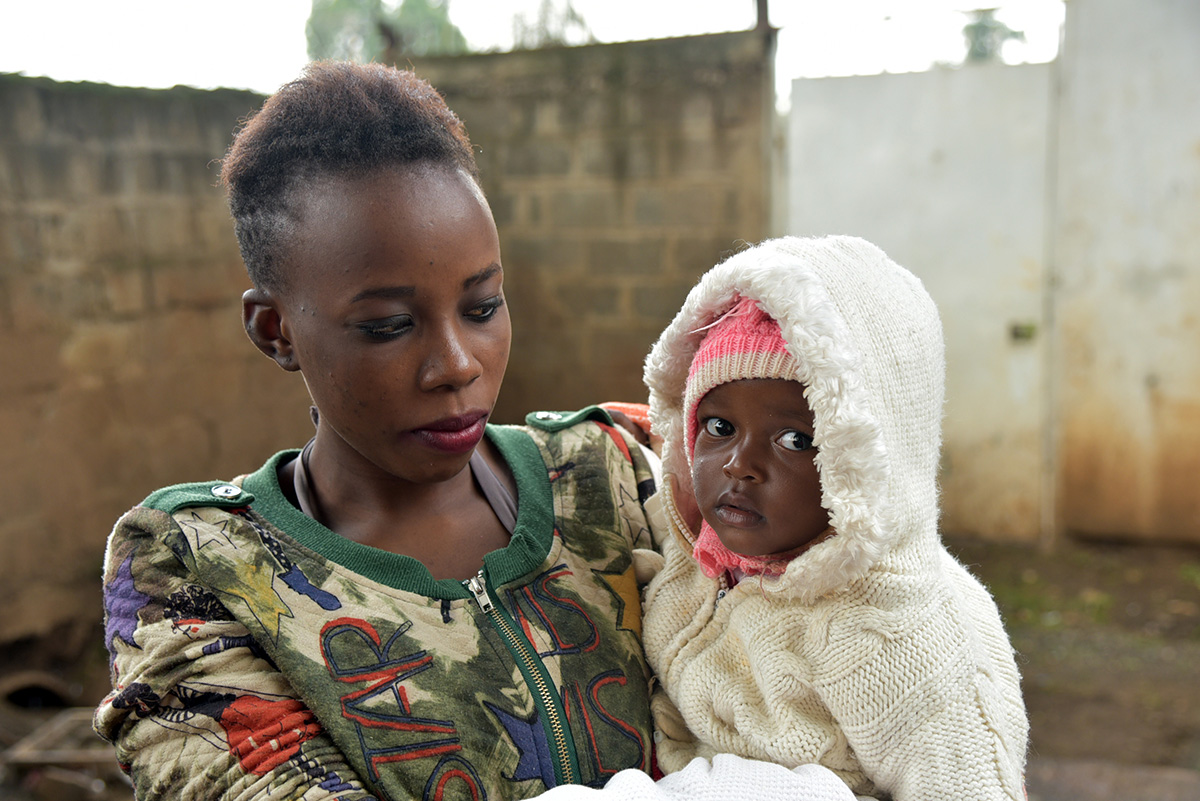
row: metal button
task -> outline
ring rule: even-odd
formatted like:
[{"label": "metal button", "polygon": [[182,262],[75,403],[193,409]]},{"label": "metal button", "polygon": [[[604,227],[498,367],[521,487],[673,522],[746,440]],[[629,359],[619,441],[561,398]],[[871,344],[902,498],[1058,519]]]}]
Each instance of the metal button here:
[{"label": "metal button", "polygon": [[535,414],[535,418],[541,420],[561,420],[564,416],[555,412],[542,411]]},{"label": "metal button", "polygon": [[238,487],[228,484],[215,486],[211,489],[211,493],[215,496],[221,498],[234,498],[240,495],[241,491]]}]

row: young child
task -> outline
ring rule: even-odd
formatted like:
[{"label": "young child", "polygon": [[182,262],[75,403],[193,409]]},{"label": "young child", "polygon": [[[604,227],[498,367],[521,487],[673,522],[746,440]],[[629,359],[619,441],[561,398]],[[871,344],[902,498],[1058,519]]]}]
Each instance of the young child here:
[{"label": "young child", "polygon": [[[646,590],[644,634],[648,658],[667,696],[654,699],[658,764],[667,772],[679,770],[693,758],[727,752],[791,767],[816,762],[836,772],[856,794],[895,799],[1022,799],[1027,722],[1012,650],[990,594],[946,551],[939,538],[937,476],[944,383],[943,341],[937,310],[919,280],[866,241],[848,237],[771,240],[728,259],[704,275],[645,363],[653,429],[663,439],[664,505],[672,533],[663,543],[665,565]],[[704,520],[696,534],[689,511],[697,507]]]}]

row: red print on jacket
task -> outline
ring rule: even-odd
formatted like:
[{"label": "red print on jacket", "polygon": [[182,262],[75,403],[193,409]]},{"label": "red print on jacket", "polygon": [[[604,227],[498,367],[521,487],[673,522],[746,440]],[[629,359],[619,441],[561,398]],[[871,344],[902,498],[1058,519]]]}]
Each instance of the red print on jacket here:
[{"label": "red print on jacket", "polygon": [[251,696],[240,696],[231,703],[220,716],[220,722],[226,733],[231,754],[237,757],[243,770],[256,775],[265,775],[297,753],[302,743],[320,734],[323,730],[309,709],[300,701],[290,699],[274,701]]}]

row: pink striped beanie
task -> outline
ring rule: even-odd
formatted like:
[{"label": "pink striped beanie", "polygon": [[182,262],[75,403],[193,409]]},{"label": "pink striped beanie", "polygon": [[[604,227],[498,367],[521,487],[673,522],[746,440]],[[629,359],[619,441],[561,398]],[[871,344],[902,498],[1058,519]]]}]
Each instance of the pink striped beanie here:
[{"label": "pink striped beanie", "polygon": [[690,464],[698,431],[696,408],[706,394],[719,384],[746,379],[797,379],[798,364],[787,348],[778,323],[759,308],[753,299],[743,297],[711,326],[692,359],[685,388],[684,401],[687,454]]}]

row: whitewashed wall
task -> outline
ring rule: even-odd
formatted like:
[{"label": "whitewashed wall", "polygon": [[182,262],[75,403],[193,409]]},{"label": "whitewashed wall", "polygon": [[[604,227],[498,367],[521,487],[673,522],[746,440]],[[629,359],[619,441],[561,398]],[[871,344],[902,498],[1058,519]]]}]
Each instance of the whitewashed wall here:
[{"label": "whitewashed wall", "polygon": [[1062,55],[1055,263],[1061,280],[1056,302],[1060,324],[1061,401],[1059,405],[1061,520],[1066,532],[1200,542],[1200,2],[1193,0],[1073,0],[1068,4],[1067,35]]},{"label": "whitewashed wall", "polygon": [[873,240],[924,280],[942,313],[947,340],[948,375],[944,485],[944,529],[994,538],[1053,541],[1060,534],[1200,542],[1200,4],[1192,0],[1073,0],[1068,4],[1062,56],[1054,65],[968,67],[920,74],[795,81],[789,125],[789,234],[854,233]]},{"label": "whitewashed wall", "polygon": [[[943,468],[944,526],[947,530],[1008,539],[1037,539],[1045,506],[1047,387],[1044,368],[1047,342],[1043,300],[1047,222],[1047,138],[1051,68],[1046,64],[1016,68],[990,65],[928,73],[796,81],[793,85],[790,142],[789,234],[843,233],[864,236],[923,279],[941,312],[946,335],[948,371]],[[1025,338],[1013,339],[1014,325]]]}]

